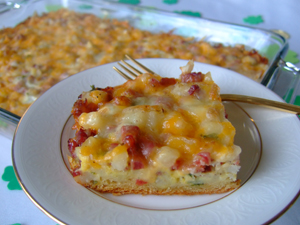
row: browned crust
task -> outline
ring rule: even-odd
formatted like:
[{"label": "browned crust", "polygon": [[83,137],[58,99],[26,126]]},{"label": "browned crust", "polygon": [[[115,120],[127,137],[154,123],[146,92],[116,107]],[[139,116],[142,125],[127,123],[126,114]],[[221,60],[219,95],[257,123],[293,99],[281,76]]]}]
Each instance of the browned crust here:
[{"label": "browned crust", "polygon": [[211,194],[219,194],[228,192],[238,188],[240,184],[240,180],[226,184],[220,187],[219,186],[215,187],[207,185],[201,185],[176,187],[162,188],[164,189],[150,187],[152,186],[144,185],[139,186],[137,185],[131,185],[121,184],[120,187],[113,185],[103,185],[83,184],[79,183],[84,186],[92,189],[102,193],[111,193],[115,195],[133,194],[150,195],[188,195]]}]

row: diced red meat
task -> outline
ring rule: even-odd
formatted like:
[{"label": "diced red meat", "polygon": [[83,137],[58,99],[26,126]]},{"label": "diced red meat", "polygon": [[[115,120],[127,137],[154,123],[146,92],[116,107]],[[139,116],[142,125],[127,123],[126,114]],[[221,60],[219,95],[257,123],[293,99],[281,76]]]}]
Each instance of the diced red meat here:
[{"label": "diced red meat", "polygon": [[146,162],[145,158],[140,150],[139,141],[140,130],[138,126],[130,125],[126,125],[121,128],[121,138],[123,143],[127,146],[127,150],[130,158],[130,165],[133,170],[145,168]]},{"label": "diced red meat", "polygon": [[97,111],[98,107],[98,105],[94,103],[89,103],[88,104],[87,99],[82,100],[81,98],[75,102],[72,111],[73,116],[74,114],[75,119],[79,117],[82,113],[87,113],[95,111]]},{"label": "diced red meat", "polygon": [[217,44],[216,44],[212,47],[216,48],[220,48],[224,46],[223,45],[219,43]]},{"label": "diced red meat", "polygon": [[160,80],[160,84],[164,86],[168,86],[173,85],[177,83],[177,80],[174,78],[163,78]]},{"label": "diced red meat", "polygon": [[150,138],[152,137],[142,135],[138,126],[130,125],[126,125],[121,128],[121,138],[122,142],[126,147],[127,145],[127,149],[130,159],[130,166],[132,170],[140,169],[144,168],[147,164],[147,162],[146,158],[150,156],[151,153],[156,145],[155,141]]},{"label": "diced red meat", "polygon": [[149,84],[153,87],[157,87],[161,85],[159,81],[156,79],[153,78],[149,79]]},{"label": "diced red meat", "polygon": [[249,53],[248,52],[249,56],[254,57],[257,61],[262,63],[264,64],[268,64],[268,60],[267,58],[260,55],[256,50],[252,49]]},{"label": "diced red meat", "polygon": [[164,105],[168,107],[168,108],[172,108],[174,104],[174,100],[170,97],[166,96],[160,96],[156,98],[155,103],[155,104],[160,105]]},{"label": "diced red meat", "polygon": [[77,131],[74,138],[70,138],[68,141],[68,148],[73,157],[75,156],[74,154],[75,148],[79,146],[89,137],[94,135],[94,132],[90,130],[86,131],[82,129],[78,130],[80,131]]},{"label": "diced red meat", "polygon": [[72,176],[75,177],[81,175],[81,172],[77,170],[73,170],[75,171],[71,171]]},{"label": "diced red meat", "polygon": [[107,100],[108,102],[112,100],[114,91],[115,91],[114,87],[107,87],[103,89],[101,88],[97,89],[100,90],[105,91],[108,95],[108,99]]},{"label": "diced red meat", "polygon": [[119,106],[129,106],[131,105],[131,101],[128,97],[124,96],[117,96],[119,97],[115,97],[113,100],[114,104],[118,105]]},{"label": "diced red meat", "polygon": [[178,159],[177,159],[175,163],[171,168],[171,170],[179,170],[183,164],[183,160],[180,158]]},{"label": "diced red meat", "polygon": [[225,118],[228,119],[228,114],[226,113],[226,109],[225,111]]},{"label": "diced red meat", "polygon": [[122,126],[121,131],[121,139],[124,144],[125,138],[125,137],[130,135],[135,139],[133,140],[137,141],[138,136],[140,132],[140,130],[138,126],[132,125],[125,125],[127,126]]},{"label": "diced red meat", "polygon": [[214,167],[210,166],[205,166],[204,169],[205,170],[201,172],[208,172],[212,171],[212,168]]},{"label": "diced red meat", "polygon": [[68,148],[70,152],[73,157],[75,156],[74,153],[76,147],[78,147],[78,143],[74,140],[73,139],[69,139],[68,142]]},{"label": "diced red meat", "polygon": [[136,181],[136,185],[143,185],[149,183],[140,179],[137,179]]},{"label": "diced red meat", "polygon": [[70,171],[73,177],[81,175],[81,171],[79,170],[81,166],[81,162],[78,163],[80,164],[75,167],[76,168],[70,169]]},{"label": "diced red meat", "polygon": [[147,163],[144,156],[142,154],[138,149],[137,147],[130,147],[127,149],[130,159],[130,165],[131,169],[135,170],[144,168]]},{"label": "diced red meat", "polygon": [[124,137],[123,142],[128,148],[128,150],[130,153],[134,153],[132,152],[136,151],[136,141],[134,137],[132,136],[134,135],[128,135]]},{"label": "diced red meat", "polygon": [[200,91],[200,87],[197,85],[192,85],[188,91],[189,95],[192,95],[199,92]]},{"label": "diced red meat", "polygon": [[193,163],[189,168],[189,169],[195,173],[202,172],[206,172],[211,170],[210,166],[211,162],[211,160],[210,153],[206,152],[202,152],[194,156]]},{"label": "diced red meat", "polygon": [[157,171],[159,172],[156,172],[157,177],[158,176],[163,175],[163,172],[161,171]]},{"label": "diced red meat", "polygon": [[191,72],[193,73],[182,74],[181,76],[181,80],[183,83],[198,82],[202,82],[204,78],[204,74],[203,74],[200,72]]},{"label": "diced red meat", "polygon": [[75,137],[78,144],[81,145],[88,137],[88,136],[84,130],[82,129],[80,129],[77,133],[76,131]]},{"label": "diced red meat", "polygon": [[251,49],[253,50],[249,51],[249,55],[252,56],[259,54],[258,53],[255,49]]},{"label": "diced red meat", "polygon": [[142,94],[138,92],[131,89],[126,90],[125,92],[123,92],[122,96],[125,96],[129,98],[133,97],[136,98],[134,97],[139,97],[144,96]]},{"label": "diced red meat", "polygon": [[156,145],[155,142],[148,137],[144,136],[141,136],[139,139],[139,148],[140,148],[142,153],[146,158],[150,156],[151,153]]},{"label": "diced red meat", "polygon": [[135,170],[141,169],[145,167],[144,163],[141,161],[136,161],[133,159],[131,163],[132,169]]},{"label": "diced red meat", "polygon": [[188,91],[188,94],[193,96],[198,99],[203,99],[205,95],[205,92],[203,90],[202,91],[198,85],[192,85]]},{"label": "diced red meat", "polygon": [[196,162],[200,163],[200,165],[210,165],[211,163],[211,157],[209,152],[200,152],[202,153],[198,153],[196,157]]},{"label": "diced red meat", "polygon": [[[83,135],[84,136],[84,134],[83,134],[84,132],[87,138],[91,136],[93,136],[97,134],[97,131],[96,131],[92,129],[82,129],[82,127],[79,131],[80,133],[81,134],[77,133],[78,137],[81,137],[81,139]],[[80,144],[86,140],[85,138]],[[81,133],[82,131],[83,133]]]}]

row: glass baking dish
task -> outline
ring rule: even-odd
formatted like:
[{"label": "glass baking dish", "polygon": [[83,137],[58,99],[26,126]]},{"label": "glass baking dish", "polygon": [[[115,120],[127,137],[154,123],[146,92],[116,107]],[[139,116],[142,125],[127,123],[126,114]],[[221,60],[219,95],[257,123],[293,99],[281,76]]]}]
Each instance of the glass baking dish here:
[{"label": "glass baking dish", "polygon": [[[282,73],[281,73],[283,66],[282,59],[286,54],[288,47],[287,40],[282,36],[271,31],[216,21],[174,13],[162,11],[151,8],[146,8],[113,2],[97,0],[98,1],[84,0],[25,0],[21,1],[12,1],[0,3],[0,28],[12,27],[25,20],[35,13],[41,14],[62,8],[67,8],[74,11],[85,13],[90,13],[102,18],[115,18],[119,20],[128,20],[132,26],[142,30],[147,30],[154,33],[161,32],[167,32],[173,30],[173,33],[187,37],[194,37],[199,40],[204,38],[208,43],[219,43],[232,46],[239,44],[245,45],[247,48],[256,50],[263,56],[267,57],[269,61],[268,68],[262,78],[259,82],[271,89],[278,88],[278,80]],[[20,117],[0,108],[0,134],[12,138],[15,129]],[[283,98],[292,88],[290,84],[280,89]],[[287,87],[287,90],[281,91]]]}]

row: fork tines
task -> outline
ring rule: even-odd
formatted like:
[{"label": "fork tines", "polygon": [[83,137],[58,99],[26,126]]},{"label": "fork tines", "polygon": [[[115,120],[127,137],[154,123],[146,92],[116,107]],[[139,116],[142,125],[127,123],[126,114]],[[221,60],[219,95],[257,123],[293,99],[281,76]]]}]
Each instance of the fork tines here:
[{"label": "fork tines", "polygon": [[[117,64],[122,68],[128,73],[135,78],[139,75],[143,73],[128,63],[123,60],[120,61],[125,65],[123,65],[120,63]],[[149,73],[153,73],[153,74],[155,73],[148,68],[138,62],[134,59],[127,55],[125,55],[125,57],[142,69],[144,71]],[[132,80],[132,78],[128,76],[128,75],[117,68],[115,67],[112,68],[117,71],[120,75],[124,77],[125,79]]]}]

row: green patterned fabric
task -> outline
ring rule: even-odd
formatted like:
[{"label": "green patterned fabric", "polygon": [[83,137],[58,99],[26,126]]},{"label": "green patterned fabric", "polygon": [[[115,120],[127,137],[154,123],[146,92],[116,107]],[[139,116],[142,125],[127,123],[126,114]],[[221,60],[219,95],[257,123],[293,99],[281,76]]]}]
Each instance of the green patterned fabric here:
[{"label": "green patterned fabric", "polygon": [[190,16],[201,17],[201,13],[197,12],[187,11],[174,11],[174,12],[182,14],[189,15]]},{"label": "green patterned fabric", "polygon": [[122,3],[130,4],[135,5],[136,5],[140,3],[140,0],[120,0],[117,2]]},{"label": "green patterned fabric", "polygon": [[4,171],[3,176],[2,174],[2,179],[3,181],[7,181],[8,183],[7,187],[8,187],[9,190],[22,190],[21,186],[19,184],[15,174],[14,170],[12,166],[7,166]]},{"label": "green patterned fabric", "polygon": [[163,3],[168,4],[175,4],[179,1],[177,0],[163,0]]},{"label": "green patterned fabric", "polygon": [[256,16],[249,16],[243,19],[244,22],[250,24],[255,25],[261,23],[263,23],[264,22],[262,16],[260,15]]}]

